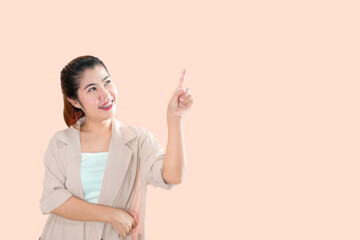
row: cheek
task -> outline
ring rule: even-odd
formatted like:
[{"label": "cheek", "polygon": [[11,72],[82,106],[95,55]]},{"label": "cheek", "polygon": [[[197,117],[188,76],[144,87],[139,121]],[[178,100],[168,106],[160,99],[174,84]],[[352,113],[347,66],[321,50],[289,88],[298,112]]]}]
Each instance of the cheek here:
[{"label": "cheek", "polygon": [[97,99],[95,97],[91,97],[91,99],[89,96],[87,99],[86,97],[83,101],[85,102],[83,104],[87,105],[85,106],[97,105]]}]

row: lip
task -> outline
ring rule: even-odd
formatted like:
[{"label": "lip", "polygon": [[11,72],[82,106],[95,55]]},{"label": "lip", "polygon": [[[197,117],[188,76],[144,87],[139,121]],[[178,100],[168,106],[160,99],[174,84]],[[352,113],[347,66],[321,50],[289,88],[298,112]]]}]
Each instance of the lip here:
[{"label": "lip", "polygon": [[100,106],[100,107],[104,106],[113,101],[113,99],[109,101]]}]

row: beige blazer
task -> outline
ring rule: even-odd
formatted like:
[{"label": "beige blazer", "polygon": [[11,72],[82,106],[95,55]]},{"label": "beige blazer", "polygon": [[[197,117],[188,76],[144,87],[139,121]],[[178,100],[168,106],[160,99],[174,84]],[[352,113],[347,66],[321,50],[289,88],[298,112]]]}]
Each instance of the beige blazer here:
[{"label": "beige blazer", "polygon": [[[73,125],[67,129],[56,132],[51,138],[44,156],[45,175],[43,181],[43,191],[40,201],[40,209],[43,214],[49,214],[41,236],[41,240],[115,240],[122,239],[145,240],[145,228],[144,224],[146,192],[148,184],[169,190],[176,185],[166,183],[162,177],[163,165],[165,150],[150,131],[142,127],[128,126],[112,117],[112,134],[107,161],[99,197],[98,204],[127,210],[135,219],[137,225],[126,238],[122,238],[110,224],[105,222],[85,221],[75,221],[49,213],[73,196],[85,200],[81,180],[81,154],[80,132]],[[86,117],[82,117],[75,124],[79,126],[84,123]]]}]

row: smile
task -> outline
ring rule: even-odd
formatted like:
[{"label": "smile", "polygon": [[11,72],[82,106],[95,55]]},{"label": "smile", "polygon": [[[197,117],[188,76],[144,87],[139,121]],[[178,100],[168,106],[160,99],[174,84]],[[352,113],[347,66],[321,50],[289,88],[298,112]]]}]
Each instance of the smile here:
[{"label": "smile", "polygon": [[107,105],[103,105],[103,107],[99,107],[100,109],[105,110],[110,110],[112,108],[113,104],[113,100],[111,100]]}]

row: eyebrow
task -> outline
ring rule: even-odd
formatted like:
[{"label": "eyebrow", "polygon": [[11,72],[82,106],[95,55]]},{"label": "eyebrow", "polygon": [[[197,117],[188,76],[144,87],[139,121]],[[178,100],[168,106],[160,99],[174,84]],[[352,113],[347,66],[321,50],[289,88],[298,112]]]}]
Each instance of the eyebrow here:
[{"label": "eyebrow", "polygon": [[[91,83],[87,85],[84,89],[84,90],[90,86],[95,85],[97,84],[95,83]],[[106,76],[102,81],[106,80],[109,76]]]}]

